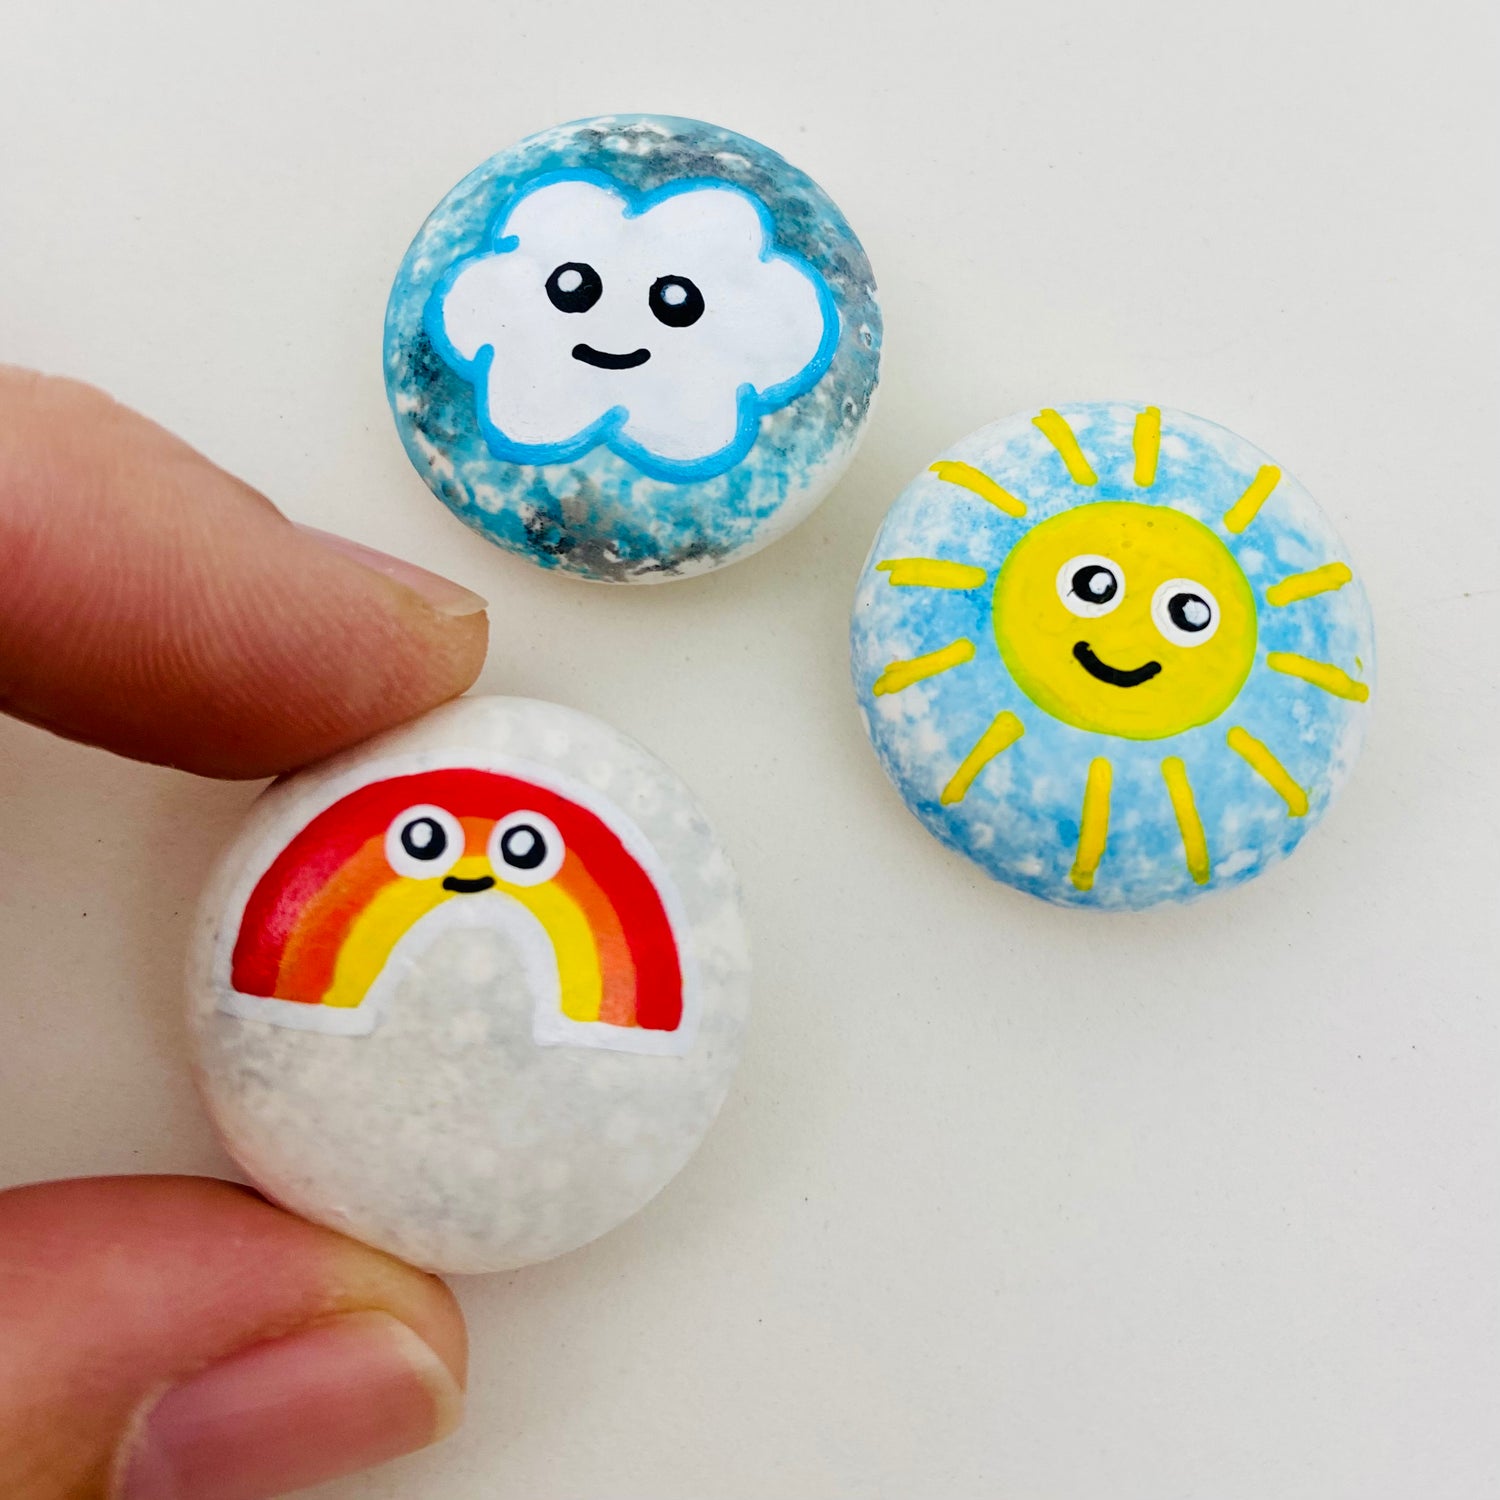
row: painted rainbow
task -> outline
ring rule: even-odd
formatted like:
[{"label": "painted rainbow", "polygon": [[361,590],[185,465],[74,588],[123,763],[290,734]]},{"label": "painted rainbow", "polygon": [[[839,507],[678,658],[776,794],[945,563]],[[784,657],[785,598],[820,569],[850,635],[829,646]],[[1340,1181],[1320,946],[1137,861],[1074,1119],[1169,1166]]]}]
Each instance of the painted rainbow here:
[{"label": "painted rainbow", "polygon": [[357,788],[314,816],[279,852],[246,898],[229,962],[221,1009],[301,1029],[356,1034],[371,1032],[381,1017],[370,999],[404,937],[438,909],[471,925],[521,928],[537,999],[535,1039],[632,1051],[679,1052],[686,1046],[684,962],[666,899],[666,877],[648,869],[639,834],[623,837],[602,811],[522,775],[466,767],[393,775]]}]

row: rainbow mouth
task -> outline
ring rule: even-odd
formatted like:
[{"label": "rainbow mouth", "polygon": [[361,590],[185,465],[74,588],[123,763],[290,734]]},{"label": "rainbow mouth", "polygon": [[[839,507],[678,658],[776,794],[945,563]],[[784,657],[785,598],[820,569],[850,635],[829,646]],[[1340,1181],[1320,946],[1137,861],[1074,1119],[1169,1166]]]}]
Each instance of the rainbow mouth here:
[{"label": "rainbow mouth", "polygon": [[443,889],[461,893],[479,893],[490,889],[496,884],[493,876],[482,876],[471,879],[448,876],[443,881]]},{"label": "rainbow mouth", "polygon": [[1072,655],[1096,679],[1111,685],[1128,688],[1140,685],[1159,674],[1162,670],[1160,662],[1150,661],[1135,669],[1124,670],[1116,668],[1104,662],[1094,653],[1086,642],[1080,641],[1075,644]]}]

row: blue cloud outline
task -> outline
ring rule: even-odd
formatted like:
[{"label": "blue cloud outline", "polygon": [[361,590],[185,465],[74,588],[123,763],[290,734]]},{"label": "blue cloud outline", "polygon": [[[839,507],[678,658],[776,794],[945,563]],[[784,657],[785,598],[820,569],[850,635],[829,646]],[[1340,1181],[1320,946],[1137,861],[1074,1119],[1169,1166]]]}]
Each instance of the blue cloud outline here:
[{"label": "blue cloud outline", "polygon": [[[435,283],[423,310],[422,325],[441,358],[475,389],[475,415],[490,452],[502,461],[538,465],[572,462],[601,444],[649,477],[674,483],[689,483],[717,477],[742,461],[757,441],[761,418],[811,391],[831,366],[842,331],[835,298],[823,275],[803,256],[777,247],[775,219],[761,198],[735,183],[708,177],[681,178],[645,193],[631,188],[607,173],[593,169],[559,169],[533,177],[498,208],[485,231],[487,246],[454,261]],[[759,261],[783,260],[812,281],[823,320],[823,334],[811,361],[793,376],[759,393],[749,381],[737,388],[737,429],[730,443],[706,457],[685,461],[662,458],[622,432],[631,415],[628,407],[617,404],[572,437],[555,443],[527,444],[511,439],[490,419],[487,378],[496,353],[492,344],[482,345],[471,360],[462,356],[447,337],[442,318],[443,305],[455,280],[471,263],[518,248],[520,236],[503,233],[511,215],[525,197],[560,182],[588,182],[623,200],[625,218],[636,218],[663,201],[685,193],[703,190],[731,192],[746,200],[756,212],[764,236]]]}]

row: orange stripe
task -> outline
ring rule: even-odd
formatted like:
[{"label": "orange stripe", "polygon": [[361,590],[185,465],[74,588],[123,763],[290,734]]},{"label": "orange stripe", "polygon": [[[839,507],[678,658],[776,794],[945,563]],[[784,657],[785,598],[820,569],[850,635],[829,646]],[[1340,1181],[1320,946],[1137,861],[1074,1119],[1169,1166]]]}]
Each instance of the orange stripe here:
[{"label": "orange stripe", "polygon": [[459,817],[459,823],[465,834],[465,857],[487,855],[489,838],[497,820],[492,817]]},{"label": "orange stripe", "polygon": [[594,936],[602,978],[602,993],[599,1020],[611,1024],[628,1027],[636,1025],[636,970],[620,919],[613,906],[579,859],[570,853],[556,879],[557,885],[576,902]]},{"label": "orange stripe", "polygon": [[[340,949],[355,919],[388,882],[398,878],[385,859],[383,835],[369,839],[322,890],[307,903],[287,941],[278,973],[276,992],[279,997],[314,1003],[321,1001],[332,984]],[[459,820],[465,834],[465,855],[484,854],[495,819],[466,817]]]},{"label": "orange stripe", "polygon": [[354,921],[384,885],[398,878],[385,859],[383,834],[368,840],[304,907],[286,943],[277,974],[275,993],[279,998],[319,1004],[332,984],[339,951]]}]

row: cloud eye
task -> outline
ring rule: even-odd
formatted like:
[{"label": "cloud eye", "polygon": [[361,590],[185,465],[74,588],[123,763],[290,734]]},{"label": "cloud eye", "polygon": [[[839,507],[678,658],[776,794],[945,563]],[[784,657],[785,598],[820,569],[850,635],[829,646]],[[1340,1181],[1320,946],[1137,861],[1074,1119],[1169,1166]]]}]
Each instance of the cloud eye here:
[{"label": "cloud eye", "polygon": [[1153,596],[1152,613],[1154,623],[1167,640],[1179,646],[1191,647],[1203,644],[1215,634],[1222,614],[1217,599],[1205,585],[1189,579],[1172,579],[1160,585]]},{"label": "cloud eye", "polygon": [[1123,598],[1125,584],[1122,568],[1110,558],[1084,553],[1065,562],[1057,575],[1056,588],[1062,604],[1074,614],[1085,618],[1102,616],[1117,608]]},{"label": "cloud eye", "polygon": [[547,295],[553,306],[563,313],[584,313],[591,309],[599,300],[603,292],[603,283],[597,271],[588,263],[568,262],[557,266],[548,278],[545,287]]},{"label": "cloud eye", "polygon": [[652,284],[648,298],[649,307],[656,319],[668,327],[681,328],[690,326],[698,321],[706,310],[702,294],[694,282],[683,276],[669,275],[660,277]]}]

